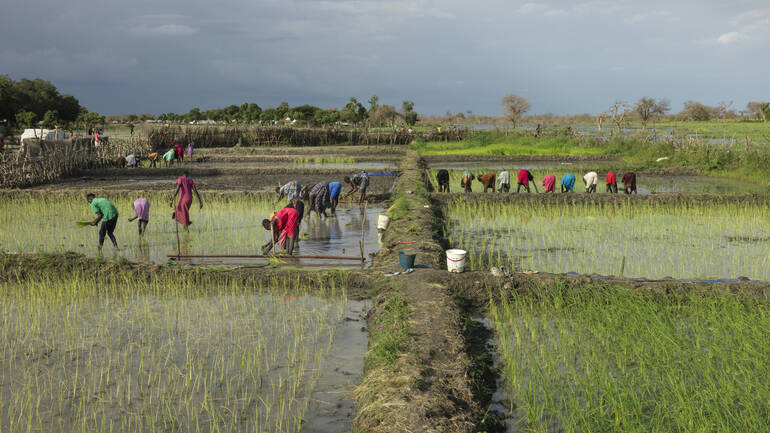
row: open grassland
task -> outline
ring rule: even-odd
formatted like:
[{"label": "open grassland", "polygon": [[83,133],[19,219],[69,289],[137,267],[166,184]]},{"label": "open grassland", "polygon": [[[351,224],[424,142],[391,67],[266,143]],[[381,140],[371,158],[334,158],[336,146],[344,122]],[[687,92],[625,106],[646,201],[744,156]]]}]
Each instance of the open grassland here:
[{"label": "open grassland", "polygon": [[[327,354],[346,305],[344,289],[328,286],[324,291],[290,282],[253,286],[201,276],[194,282],[168,274],[131,280],[120,276],[96,278],[87,272],[0,282],[0,428],[4,431],[127,431],[136,432],[181,431],[189,432],[240,431],[300,431],[322,363]],[[274,296],[282,291],[292,296]],[[311,292],[324,297],[306,296]]]},{"label": "open grassland", "polygon": [[767,217],[768,205],[743,202],[723,203],[664,203],[627,201],[603,206],[596,203],[556,203],[529,201],[513,202],[456,200],[448,204],[446,215],[448,219],[446,233],[452,246],[468,250],[471,268],[481,270],[494,266],[558,273],[570,272],[652,278],[668,277],[689,279],[728,278],[748,277],[753,279],[770,280],[770,221]]},{"label": "open grassland", "polygon": [[631,432],[716,431],[765,432],[770,418],[770,365],[767,361],[770,357],[770,306],[767,302],[725,294],[659,296],[617,287],[581,289],[550,287],[530,296],[520,297],[502,293],[503,301],[491,304],[491,315],[497,334],[497,347],[504,361],[504,390],[511,399],[517,432],[567,432],[616,431]]},{"label": "open grassland", "polygon": [[486,155],[490,156],[519,155],[535,156],[540,155],[601,155],[607,153],[605,149],[596,143],[591,143],[580,145],[574,140],[563,137],[536,138],[531,136],[515,133],[509,135],[497,132],[476,132],[469,135],[463,140],[455,142],[422,142],[414,143],[411,147],[424,155]]}]

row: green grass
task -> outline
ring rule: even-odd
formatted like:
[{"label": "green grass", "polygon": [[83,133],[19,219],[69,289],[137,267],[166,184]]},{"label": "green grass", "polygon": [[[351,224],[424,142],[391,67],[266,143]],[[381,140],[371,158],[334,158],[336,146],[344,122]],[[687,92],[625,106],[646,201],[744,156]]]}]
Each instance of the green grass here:
[{"label": "green grass", "polygon": [[424,155],[471,155],[490,156],[513,155],[533,156],[554,155],[600,155],[608,153],[603,147],[582,145],[573,139],[562,137],[537,138],[524,136],[517,132],[507,135],[497,132],[485,132],[472,133],[465,140],[457,142],[439,142],[417,143],[411,147]]},{"label": "green grass", "polygon": [[728,432],[765,432],[770,418],[770,345],[770,304],[766,301],[719,293],[661,296],[618,287],[571,288],[548,287],[524,297],[501,292],[504,301],[491,304],[491,315],[498,334],[498,349],[504,361],[504,389],[517,408],[512,413],[519,423],[517,431],[534,432],[562,431],[567,432],[608,431],[639,432]]},{"label": "green grass", "polygon": [[370,330],[370,349],[365,362],[365,367],[367,371],[381,367],[391,367],[398,357],[406,351],[412,339],[408,331],[408,320],[409,308],[405,295],[399,291],[391,296],[382,306],[382,310],[376,317],[374,325]]}]

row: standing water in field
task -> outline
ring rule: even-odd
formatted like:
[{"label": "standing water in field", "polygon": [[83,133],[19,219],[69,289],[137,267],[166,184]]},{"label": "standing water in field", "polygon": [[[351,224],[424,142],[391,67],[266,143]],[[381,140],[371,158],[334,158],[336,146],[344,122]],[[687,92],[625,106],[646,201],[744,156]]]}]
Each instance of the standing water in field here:
[{"label": "standing water in field", "polygon": [[[91,256],[97,256],[97,227],[78,227],[75,221],[89,221],[95,218],[84,198],[78,196],[52,195],[45,198],[15,197],[0,197],[0,251],[13,252],[76,252]],[[259,248],[270,239],[270,232],[262,228],[261,221],[284,206],[285,202],[262,197],[218,196],[207,198],[204,194],[204,208],[199,210],[196,202],[191,209],[192,224],[187,231],[179,226],[179,247],[182,255],[197,255],[260,254]],[[378,250],[376,219],[382,208],[375,206],[367,207],[365,219],[357,204],[341,201],[335,218],[320,218],[316,213],[308,214],[309,205],[300,227],[299,249],[295,249],[295,254],[340,257],[360,257],[360,243],[363,227],[365,259]],[[152,194],[145,197],[151,202],[149,225],[143,238],[138,237],[136,222],[130,223],[126,219],[134,216],[133,197],[112,198],[120,214],[115,232],[121,251],[115,255],[131,260],[165,263],[171,254],[177,255],[176,228],[172,219],[167,194]],[[362,266],[361,261],[355,261],[300,259],[289,263],[307,265]],[[220,258],[216,259],[188,259],[186,263],[210,263],[233,264],[254,263],[257,259]],[[114,250],[107,244],[103,251],[105,256],[112,256]]]}]

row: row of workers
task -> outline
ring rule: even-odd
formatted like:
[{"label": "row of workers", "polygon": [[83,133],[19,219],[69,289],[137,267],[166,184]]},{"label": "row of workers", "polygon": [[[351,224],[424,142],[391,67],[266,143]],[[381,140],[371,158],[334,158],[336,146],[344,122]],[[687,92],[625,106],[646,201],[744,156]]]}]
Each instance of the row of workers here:
[{"label": "row of workers", "polygon": [[[461,179],[460,186],[465,192],[472,192],[472,180],[477,180],[484,186],[484,192],[491,188],[494,193],[496,189],[501,192],[510,192],[511,180],[509,171],[503,171],[498,175],[491,173],[475,175],[469,171],[465,171]],[[518,171],[517,184],[517,193],[523,189],[530,193],[530,184],[539,192],[533,176],[529,170],[522,169]],[[624,185],[624,193],[629,194],[637,194],[636,176],[635,172],[626,172],[621,179]],[[586,192],[591,193],[596,192],[599,177],[597,172],[591,171],[583,176]],[[439,192],[449,192],[449,172],[445,169],[440,169],[436,176],[439,187]],[[574,174],[568,173],[560,181],[561,192],[570,192],[574,190],[576,179]],[[618,193],[616,173],[610,170],[606,175],[606,192],[613,193]],[[544,177],[541,182],[545,193],[555,192],[556,178],[552,173]]]}]

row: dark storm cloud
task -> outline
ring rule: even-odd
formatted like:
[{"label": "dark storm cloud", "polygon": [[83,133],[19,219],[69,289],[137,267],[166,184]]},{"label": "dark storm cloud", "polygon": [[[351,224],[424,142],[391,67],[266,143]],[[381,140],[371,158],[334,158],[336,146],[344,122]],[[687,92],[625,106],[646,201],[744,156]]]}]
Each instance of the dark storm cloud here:
[{"label": "dark storm cloud", "polygon": [[751,99],[761,99],[762,72],[768,69],[769,8],[760,2],[580,1],[513,2],[497,0],[472,3],[453,0],[317,1],[233,1],[213,2],[165,1],[103,2],[79,0],[63,2],[14,0],[3,8],[5,17],[0,36],[5,42],[0,49],[0,71],[14,78],[41,77],[53,81],[62,91],[76,95],[89,109],[109,113],[185,111],[194,106],[207,108],[252,101],[268,107],[286,101],[293,105],[308,103],[326,107],[343,105],[351,95],[364,100],[377,93],[383,103],[399,105],[402,99],[412,99],[421,112],[472,111],[497,115],[502,94],[515,91],[531,101],[534,112],[599,112],[617,99],[634,101],[642,96],[668,97],[676,104],[689,98],[707,103],[735,100],[738,106]]}]

